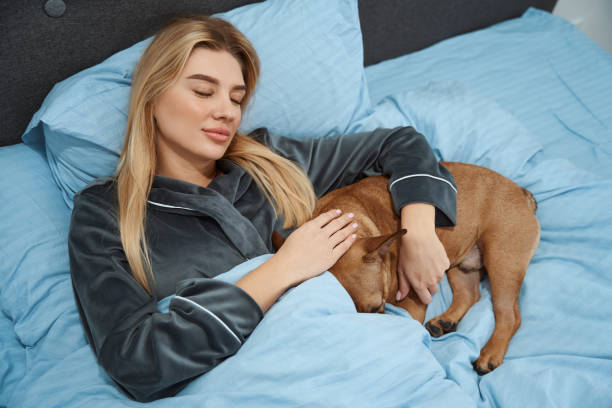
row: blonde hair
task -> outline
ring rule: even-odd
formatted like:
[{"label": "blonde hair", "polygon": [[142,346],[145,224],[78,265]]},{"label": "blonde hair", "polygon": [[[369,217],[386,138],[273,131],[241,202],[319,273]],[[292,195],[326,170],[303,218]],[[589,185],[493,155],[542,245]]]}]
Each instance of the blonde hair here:
[{"label": "blonde hair", "polygon": [[[142,55],[134,71],[131,88],[129,112],[125,140],[115,173],[119,207],[118,217],[121,240],[132,274],[148,293],[152,293],[150,281],[154,277],[145,236],[146,202],[155,176],[156,164],[156,143],[157,131],[152,108],[155,98],[164,92],[181,73],[193,49],[199,47],[227,51],[239,61],[247,90],[240,107],[244,110],[254,90],[259,72],[259,59],[252,45],[241,32],[228,22],[221,19],[205,16],[191,15],[174,19],[157,34]],[[313,187],[303,170],[296,164],[274,153],[270,149],[245,135],[236,134],[223,157],[235,162],[251,175],[273,207],[277,216],[284,215],[284,228],[299,225],[311,217],[315,201]]]}]

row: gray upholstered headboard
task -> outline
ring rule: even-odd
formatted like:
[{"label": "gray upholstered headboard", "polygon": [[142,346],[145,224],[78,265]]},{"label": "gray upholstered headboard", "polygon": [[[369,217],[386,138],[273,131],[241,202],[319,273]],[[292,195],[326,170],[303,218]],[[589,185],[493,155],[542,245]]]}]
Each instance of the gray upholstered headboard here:
[{"label": "gray upholstered headboard", "polygon": [[[30,119],[54,84],[153,34],[173,15],[184,13],[211,14],[228,10],[257,0],[107,0],[103,1],[77,0],[0,0],[0,106],[0,146],[17,144]],[[435,0],[358,0],[364,41],[364,64],[369,65],[424,48],[448,37],[482,28],[507,19],[518,17],[531,5],[551,12],[557,0]]]}]

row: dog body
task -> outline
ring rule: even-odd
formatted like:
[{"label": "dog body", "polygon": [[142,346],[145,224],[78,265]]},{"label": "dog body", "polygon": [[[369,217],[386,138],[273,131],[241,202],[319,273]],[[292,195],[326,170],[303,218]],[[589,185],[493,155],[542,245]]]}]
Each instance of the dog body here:
[{"label": "dog body", "polygon": [[[539,241],[540,229],[535,213],[537,206],[532,194],[501,175],[483,167],[462,163],[442,162],[453,175],[457,186],[457,224],[453,227],[437,227],[436,232],[445,249],[450,262],[447,277],[453,293],[452,303],[447,311],[427,322],[426,327],[434,337],[456,330],[459,321],[480,297],[479,284],[484,272],[489,276],[496,328],[474,364],[474,369],[481,375],[489,372],[502,363],[510,341],[521,321],[518,303],[520,288],[528,265],[536,250]],[[359,312],[384,312],[385,302],[407,309],[413,318],[423,323],[426,307],[412,289],[407,297],[398,303],[395,298],[398,288],[397,267],[400,236],[406,231],[401,230],[400,221],[393,209],[387,178],[381,176],[366,178],[354,184],[331,192],[318,200],[314,215],[336,208],[355,213],[355,219],[359,224],[358,239],[330,270],[351,296]]]}]

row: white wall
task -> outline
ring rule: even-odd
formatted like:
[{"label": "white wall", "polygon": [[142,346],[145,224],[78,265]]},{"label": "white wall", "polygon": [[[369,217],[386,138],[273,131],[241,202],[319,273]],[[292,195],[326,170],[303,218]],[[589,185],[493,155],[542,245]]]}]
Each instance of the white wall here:
[{"label": "white wall", "polygon": [[612,54],[612,0],[558,0],[552,14],[560,16],[571,22],[575,25],[603,48]]}]

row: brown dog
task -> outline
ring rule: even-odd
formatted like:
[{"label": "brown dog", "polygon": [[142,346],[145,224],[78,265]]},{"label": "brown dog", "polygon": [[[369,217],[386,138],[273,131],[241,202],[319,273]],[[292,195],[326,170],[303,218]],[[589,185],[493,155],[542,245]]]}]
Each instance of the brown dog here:
[{"label": "brown dog", "polygon": [[[427,322],[426,327],[433,337],[437,337],[456,330],[457,324],[471,306],[480,299],[479,283],[484,272],[489,276],[496,328],[473,365],[479,375],[488,373],[502,363],[510,341],[521,321],[518,303],[519,292],[527,267],[539,243],[540,229],[535,213],[537,206],[532,194],[494,171],[481,167],[464,163],[442,162],[453,175],[458,188],[457,201],[457,223],[455,227],[437,227],[436,232],[445,249],[450,262],[447,276],[454,298],[447,312]],[[358,239],[330,270],[351,296],[359,312],[384,312],[385,303],[396,305],[408,311],[413,318],[423,323],[426,311],[426,307],[412,289],[407,297],[398,303],[395,299],[398,290],[397,267],[399,244],[398,239],[406,230],[400,230],[400,220],[395,214],[388,188],[388,178],[378,176],[366,178],[354,184],[331,192],[318,200],[313,216],[340,207],[345,213],[353,212],[359,225]]]}]

